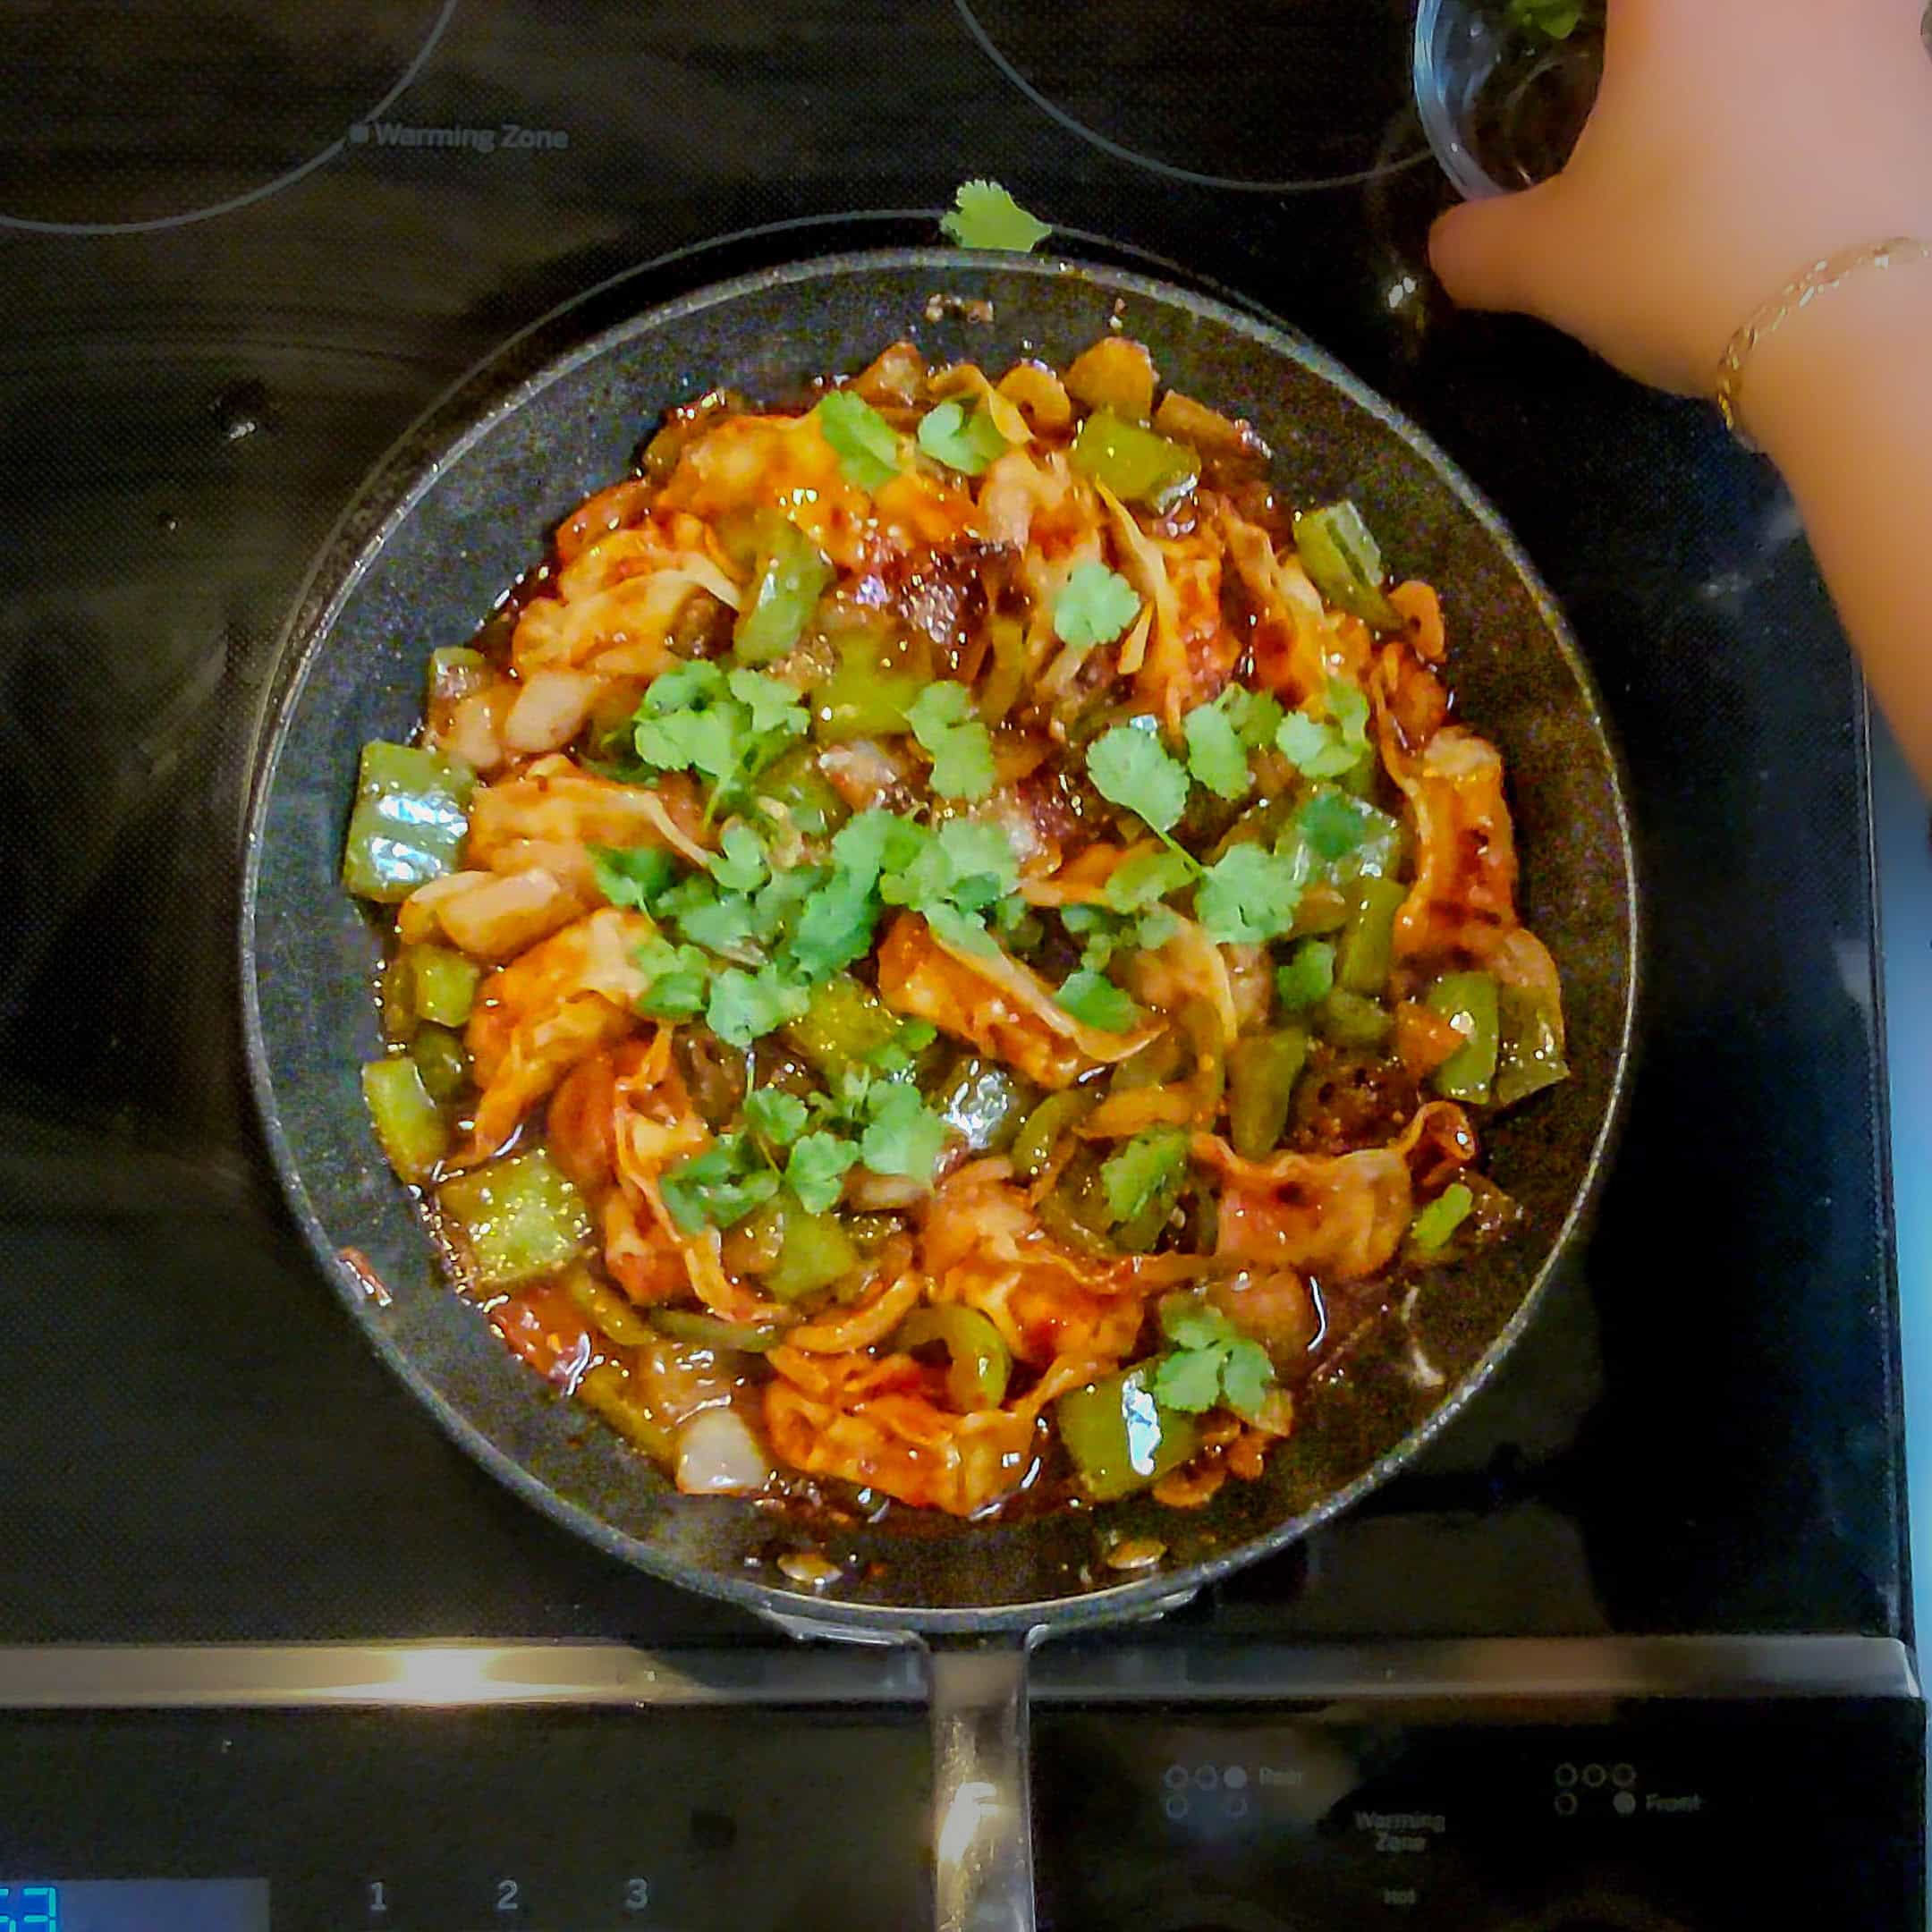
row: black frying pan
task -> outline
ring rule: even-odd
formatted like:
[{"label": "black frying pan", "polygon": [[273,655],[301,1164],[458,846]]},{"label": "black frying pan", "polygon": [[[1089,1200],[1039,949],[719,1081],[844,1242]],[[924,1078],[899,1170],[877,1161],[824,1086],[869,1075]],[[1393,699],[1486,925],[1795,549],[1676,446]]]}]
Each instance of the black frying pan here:
[{"label": "black frying pan", "polygon": [[[1233,1569],[1282,1549],[1388,1478],[1460,1411],[1517,1338],[1587,1207],[1617,1114],[1632,1018],[1637,889],[1627,813],[1597,694],[1557,609],[1496,516],[1432,444],[1323,354],[1285,331],[1182,290],[1113,270],[1030,258],[905,250],[821,259],[721,284],[622,324],[521,382],[453,436],[433,431],[392,457],[325,556],[291,637],[294,671],[267,742],[250,825],[242,937],[249,1052],[270,1146],[297,1217],[335,1289],[379,1352],[454,1439],[514,1491],[614,1557],[819,1637],[928,1641],[934,1653],[940,1920],[950,1928],[1032,1925],[1024,1781],[1024,1650],[1033,1637],[1160,1611]],[[1419,1297],[1404,1334],[1371,1343],[1301,1404],[1301,1426],[1256,1483],[1230,1483],[1205,1510],[1170,1513],[1144,1500],[1002,1525],[933,1522],[848,1531],[826,1549],[842,1574],[814,1590],[776,1566],[773,1518],[738,1499],[691,1499],[581,1411],[550,1398],[443,1279],[412,1203],[376,1150],[355,1070],[380,1049],[372,988],[378,936],[336,879],[359,746],[414,729],[428,650],[463,640],[574,504],[621,473],[662,409],[719,384],[781,400],[820,372],[856,370],[894,337],[911,335],[935,362],[968,358],[996,370],[1029,353],[1062,366],[1118,317],[1174,386],[1258,426],[1294,500],[1357,499],[1396,570],[1437,585],[1448,615],[1459,706],[1506,754],[1524,867],[1523,911],[1563,971],[1574,1078],[1494,1125],[1491,1169],[1528,1212],[1521,1235]],[[1168,1555],[1152,1572],[1116,1572],[1104,1553],[1126,1535],[1158,1538]],[[989,301],[987,318],[934,294]],[[387,1290],[373,1297],[355,1249]]]}]

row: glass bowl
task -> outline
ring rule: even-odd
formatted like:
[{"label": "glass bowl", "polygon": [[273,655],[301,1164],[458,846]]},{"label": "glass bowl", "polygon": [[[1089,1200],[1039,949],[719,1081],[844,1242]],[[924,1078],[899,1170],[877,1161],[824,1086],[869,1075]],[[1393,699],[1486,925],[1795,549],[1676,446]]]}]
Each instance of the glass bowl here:
[{"label": "glass bowl", "polygon": [[1414,88],[1419,113],[1432,150],[1447,176],[1465,199],[1479,199],[1530,186],[1558,172],[1575,145],[1594,99],[1602,68],[1603,36],[1600,21],[1588,18],[1560,41],[1513,22],[1503,0],[1419,0],[1414,38]]}]

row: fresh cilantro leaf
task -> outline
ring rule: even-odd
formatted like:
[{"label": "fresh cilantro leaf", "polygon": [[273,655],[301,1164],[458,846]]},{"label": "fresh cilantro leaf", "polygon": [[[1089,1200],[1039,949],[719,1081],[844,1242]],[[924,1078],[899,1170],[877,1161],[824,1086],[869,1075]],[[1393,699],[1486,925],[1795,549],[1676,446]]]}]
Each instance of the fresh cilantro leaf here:
[{"label": "fresh cilantro leaf", "polygon": [[1282,1005],[1290,1011],[1301,1011],[1318,1004],[1334,987],[1335,973],[1335,945],[1329,941],[1309,938],[1296,944],[1276,974],[1276,985]]},{"label": "fresh cilantro leaf", "polygon": [[1151,1388],[1156,1400],[1170,1409],[1197,1414],[1218,1404],[1224,1350],[1213,1349],[1203,1351],[1181,1351],[1162,1358],[1153,1375]]},{"label": "fresh cilantro leaf", "polygon": [[658,896],[673,883],[677,869],[670,854],[657,847],[642,846],[621,849],[593,847],[591,852],[593,870],[599,891],[612,905],[648,911]]},{"label": "fresh cilantro leaf", "polygon": [[938,831],[936,843],[952,874],[946,895],[967,907],[986,906],[1007,899],[1018,887],[1018,863],[1007,836],[996,826],[964,818],[949,819]]},{"label": "fresh cilantro leaf", "polygon": [[837,455],[846,480],[869,494],[877,490],[899,473],[899,443],[894,431],[876,410],[850,390],[835,390],[822,396],[816,410],[821,430]]},{"label": "fresh cilantro leaf", "polygon": [[1170,909],[1161,905],[1142,915],[1138,921],[1136,935],[1137,945],[1142,949],[1156,950],[1167,944],[1181,929],[1180,917]]},{"label": "fresh cilantro leaf", "polygon": [[729,694],[749,712],[749,730],[761,737],[775,734],[786,738],[804,735],[809,718],[797,688],[765,673],[740,666],[732,668],[727,676]]},{"label": "fresh cilantro leaf", "polygon": [[1006,451],[1008,444],[984,409],[975,408],[970,412],[956,399],[940,402],[921,419],[917,434],[918,447],[934,460],[964,474],[977,477]]},{"label": "fresh cilantro leaf", "polygon": [[1144,1131],[1123,1146],[1102,1165],[1101,1177],[1110,1213],[1116,1223],[1131,1220],[1159,1195],[1173,1187],[1186,1167],[1191,1137],[1182,1129],[1165,1128]]},{"label": "fresh cilantro leaf", "polygon": [[1023,209],[1004,188],[989,180],[977,179],[964,182],[955,192],[953,210],[942,216],[940,226],[947,237],[959,246],[973,249],[1030,252],[1052,232],[1051,227]]},{"label": "fresh cilantro leaf", "polygon": [[1331,680],[1326,686],[1326,699],[1332,722],[1340,733],[1343,742],[1359,756],[1368,750],[1367,730],[1370,709],[1368,697],[1359,687],[1340,680]]},{"label": "fresh cilantro leaf", "polygon": [[1127,994],[1098,973],[1083,968],[1071,974],[1055,995],[1055,1004],[1081,1022],[1106,1032],[1123,1033],[1131,1030],[1140,1016],[1140,1010]]},{"label": "fresh cilantro leaf", "polygon": [[1229,712],[1218,702],[1195,708],[1182,719],[1189,768],[1194,779],[1224,800],[1235,802],[1246,797],[1253,784],[1246,750]]},{"label": "fresh cilantro leaf", "polygon": [[677,920],[678,932],[684,940],[739,964],[757,966],[764,957],[754,902],[742,894],[715,894],[701,903],[695,904]]},{"label": "fresh cilantro leaf", "polygon": [[1267,1394],[1275,1384],[1275,1369],[1267,1352],[1258,1343],[1244,1337],[1233,1343],[1227,1349],[1219,1373],[1225,1404],[1250,1421],[1258,1416]]},{"label": "fresh cilantro leaf", "polygon": [[860,1158],[876,1174],[929,1181],[948,1132],[945,1118],[925,1105],[915,1088],[907,1084],[886,1083],[872,1088],[866,1101],[869,1122],[860,1141]]},{"label": "fresh cilantro leaf", "polygon": [[1243,748],[1250,751],[1259,749],[1273,738],[1284,715],[1280,702],[1270,693],[1254,691],[1239,685],[1230,685],[1216,702],[1227,715]]},{"label": "fresh cilantro leaf", "polygon": [[1154,847],[1131,855],[1110,875],[1104,891],[1107,906],[1119,912],[1134,912],[1157,906],[1162,899],[1198,877],[1199,869],[1187,853],[1175,847]]},{"label": "fresh cilantro leaf", "polygon": [[942,902],[926,904],[921,913],[936,936],[953,950],[989,957],[996,956],[999,949],[978,914],[964,911],[950,902]]},{"label": "fresh cilantro leaf", "polygon": [[1288,837],[1302,843],[1318,864],[1339,878],[1344,870],[1351,878],[1364,873],[1387,873],[1397,859],[1403,830],[1394,818],[1331,784],[1324,784],[1296,810]]},{"label": "fresh cilantro leaf", "polygon": [[835,863],[870,891],[884,873],[902,871],[919,855],[929,835],[926,828],[910,818],[877,808],[858,813],[835,835],[831,849]]},{"label": "fresh cilantro leaf", "polygon": [[1298,710],[1286,715],[1278,727],[1275,742],[1284,758],[1304,775],[1317,779],[1338,776],[1356,765],[1360,754],[1344,743],[1338,729]]},{"label": "fresh cilantro leaf", "polygon": [[1474,1208],[1474,1196],[1467,1186],[1458,1182],[1446,1188],[1444,1192],[1417,1213],[1410,1224],[1408,1238],[1412,1249],[1425,1257],[1439,1251]]},{"label": "fresh cilantro leaf", "polygon": [[1266,1349],[1242,1335],[1222,1311],[1195,1297],[1179,1294],[1164,1300],[1159,1308],[1160,1326],[1174,1348],[1157,1368],[1153,1387],[1157,1399],[1174,1408],[1197,1412],[1223,1403],[1252,1419],[1276,1378]]},{"label": "fresh cilantro leaf", "polygon": [[665,1171],[659,1180],[660,1193],[674,1220],[687,1233],[697,1233],[708,1226],[727,1229],[772,1197],[778,1186],[777,1177],[767,1171],[748,1172],[750,1154],[743,1135],[728,1135],[701,1153]]},{"label": "fresh cilantro leaf", "polygon": [[721,850],[710,859],[708,869],[714,879],[727,891],[748,894],[756,890],[767,877],[766,851],[762,842],[750,826],[739,822],[726,827],[721,838]]},{"label": "fresh cilantro leaf", "polygon": [[1162,747],[1154,733],[1130,723],[1114,726],[1097,739],[1087,752],[1087,770],[1097,790],[1111,802],[1137,815],[1155,831],[1165,834],[1178,822],[1185,808],[1189,786],[1188,774]]},{"label": "fresh cilantro leaf", "polygon": [[823,981],[865,955],[871,948],[880,909],[873,884],[849,871],[835,869],[829,882],[805,902],[785,954],[790,962],[809,982]]},{"label": "fresh cilantro leaf", "polygon": [[1163,1335],[1179,1349],[1201,1350],[1233,1341],[1239,1333],[1228,1317],[1220,1309],[1197,1296],[1180,1294],[1165,1297],[1158,1306],[1158,1320]]},{"label": "fresh cilantro leaf", "polygon": [[704,1009],[713,969],[711,961],[693,945],[674,945],[660,936],[655,935],[636,948],[632,958],[649,982],[637,1003],[639,1011],[649,1017],[671,1021],[692,1019]]},{"label": "fresh cilantro leaf", "polygon": [[1140,609],[1140,597],[1124,578],[1098,562],[1089,560],[1076,566],[1060,590],[1054,606],[1052,622],[1055,636],[1065,645],[1086,648],[1115,640],[1135,619]]},{"label": "fresh cilantro leaf", "polygon": [[917,741],[933,760],[931,785],[942,796],[976,801],[987,797],[994,787],[995,769],[989,733],[976,714],[971,696],[963,684],[945,680],[928,686],[910,708],[906,716]]},{"label": "fresh cilantro leaf", "polygon": [[831,1210],[840,1199],[844,1174],[858,1159],[858,1149],[849,1142],[827,1131],[817,1131],[806,1134],[792,1147],[784,1173],[786,1183],[808,1213],[819,1214]]},{"label": "fresh cilantro leaf", "polygon": [[809,1114],[804,1100],[780,1089],[754,1089],[745,1096],[744,1110],[749,1124],[775,1147],[790,1146],[804,1130]]},{"label": "fresh cilantro leaf", "polygon": [[767,965],[752,973],[735,967],[720,971],[712,982],[705,1019],[711,1030],[729,1045],[743,1047],[804,1013],[809,1001],[806,989],[785,979],[775,968]]},{"label": "fresh cilantro leaf", "polygon": [[1275,854],[1258,843],[1233,845],[1207,871],[1196,897],[1196,913],[1210,938],[1219,944],[1256,944],[1283,936],[1291,929],[1301,895],[1301,879],[1293,859]]}]

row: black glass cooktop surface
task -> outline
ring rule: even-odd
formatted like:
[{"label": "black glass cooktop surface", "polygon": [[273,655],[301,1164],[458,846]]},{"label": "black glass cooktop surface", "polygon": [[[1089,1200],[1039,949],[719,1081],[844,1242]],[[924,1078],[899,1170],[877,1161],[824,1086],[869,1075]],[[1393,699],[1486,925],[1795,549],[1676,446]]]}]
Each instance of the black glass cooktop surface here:
[{"label": "black glass cooktop surface", "polygon": [[[751,1640],[755,1627],[583,1550],[470,1467],[366,1352],[296,1240],[265,1161],[241,1065],[234,937],[239,831],[254,745],[304,571],[364,475],[419,413],[522,331],[538,349],[728,273],[836,249],[934,240],[936,213],[966,175],[995,175],[1058,225],[1054,246],[1202,282],[1301,328],[1414,415],[1495,498],[1569,610],[1628,755],[1648,908],[1640,1057],[1627,1131],[1585,1259],[1500,1380],[1419,1466],[1353,1517],[1141,1640],[1627,1631],[1900,1631],[1902,1558],[1862,694],[1783,494],[1699,407],[1648,396],[1534,326],[1453,316],[1427,276],[1422,236],[1446,197],[1407,106],[1403,6],[1233,6],[1199,38],[1182,10],[1148,5],[1106,31],[997,0],[527,8],[502,0],[369,0],[335,7],[83,3],[0,13],[0,795],[6,922],[0,958],[0,1271],[10,1316],[0,1359],[0,1641],[456,1637]],[[1290,79],[1277,102],[1249,78],[1248,49]]]}]

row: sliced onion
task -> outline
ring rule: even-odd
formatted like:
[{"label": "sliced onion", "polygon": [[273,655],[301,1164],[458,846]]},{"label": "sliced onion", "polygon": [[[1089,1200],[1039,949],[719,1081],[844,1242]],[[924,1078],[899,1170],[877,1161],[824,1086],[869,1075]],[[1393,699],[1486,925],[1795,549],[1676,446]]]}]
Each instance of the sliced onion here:
[{"label": "sliced onion", "polygon": [[503,725],[503,742],[513,753],[532,754],[558,750],[573,740],[586,721],[601,681],[589,674],[568,669],[545,668],[529,674]]},{"label": "sliced onion", "polygon": [[741,1495],[762,1489],[771,1472],[766,1455],[747,1423],[733,1408],[716,1408],[700,1413],[685,1425],[678,1436],[675,1479],[680,1492],[691,1495]]}]

